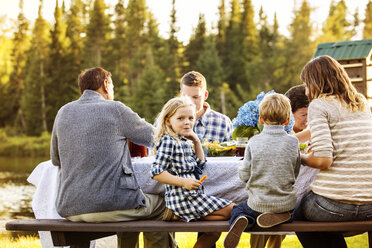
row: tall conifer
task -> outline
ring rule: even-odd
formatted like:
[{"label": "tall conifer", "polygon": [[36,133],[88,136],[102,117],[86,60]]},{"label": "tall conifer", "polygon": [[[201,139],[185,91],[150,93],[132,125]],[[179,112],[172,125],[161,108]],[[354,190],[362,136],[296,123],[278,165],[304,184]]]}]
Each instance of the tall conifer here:
[{"label": "tall conifer", "polygon": [[38,15],[38,17],[35,22],[32,34],[31,46],[28,52],[28,56],[26,64],[26,70],[25,89],[22,96],[21,105],[24,114],[26,127],[26,134],[31,135],[40,135],[42,131],[47,131],[48,129],[47,123],[46,98],[46,88],[47,74],[46,72],[47,60],[49,56],[49,45],[50,41],[49,32],[49,26],[45,19],[42,16],[42,12],[43,0],[40,0]]},{"label": "tall conifer", "polygon": [[370,0],[369,1],[366,7],[365,12],[364,26],[363,33],[363,38],[366,39],[371,39],[372,37],[372,1]]},{"label": "tall conifer", "polygon": [[344,0],[342,0],[337,3],[333,1],[331,3],[329,14],[322,29],[322,34],[319,39],[319,43],[328,42],[347,40],[351,38],[351,32],[349,29],[351,25],[347,20],[347,8]]},{"label": "tall conifer", "polygon": [[110,36],[110,29],[109,25],[110,23],[109,16],[105,13],[107,8],[104,0],[95,0],[94,4],[89,16],[89,23],[87,27],[86,39],[84,46],[84,57],[87,61],[84,61],[85,67],[89,67],[102,66],[102,58],[105,52],[106,47]]},{"label": "tall conifer", "polygon": [[112,74],[112,79],[114,83],[116,88],[115,93],[115,98],[122,101],[126,101],[126,90],[124,90],[126,79],[126,74],[128,70],[128,59],[125,42],[126,42],[126,12],[123,0],[119,0],[115,6],[114,11],[114,19],[113,23],[114,25],[113,36],[108,45],[109,50],[107,56],[105,56],[105,66]]},{"label": "tall conifer", "polygon": [[187,63],[185,67],[184,71],[189,71],[193,70],[200,55],[203,50],[206,37],[206,25],[205,18],[203,14],[199,14],[199,20],[197,26],[194,30],[193,33],[190,38],[189,42],[186,46],[184,52],[184,58],[186,59]]},{"label": "tall conifer", "polygon": [[159,113],[164,103],[162,95],[164,94],[163,90],[167,90],[165,88],[161,87],[162,81],[161,75],[159,67],[155,65],[153,56],[150,48],[148,48],[146,58],[146,63],[141,74],[137,80],[137,86],[134,94],[134,98],[139,100],[133,105],[133,110],[137,112],[140,116],[145,118],[148,122],[153,123],[155,120],[156,114]]},{"label": "tall conifer", "polygon": [[280,80],[279,84],[274,88],[279,91],[284,92],[292,86],[301,83],[299,76],[303,67],[312,57],[315,51],[315,47],[316,45],[311,38],[313,33],[312,23],[310,18],[311,14],[311,8],[307,0],[303,0],[303,1],[299,9],[294,9],[294,17],[289,27],[290,36],[285,45],[285,53],[281,58],[280,63],[282,66],[276,71]]},{"label": "tall conifer", "polygon": [[221,3],[219,7],[218,6],[219,12],[219,18],[217,26],[218,30],[217,37],[216,45],[218,52],[221,57],[225,57],[226,53],[226,35],[227,21],[225,5],[225,0],[221,0]]},{"label": "tall conifer", "polygon": [[247,83],[247,77],[245,67],[246,62],[244,56],[243,49],[243,38],[241,30],[241,16],[240,5],[238,0],[231,0],[231,11],[226,32],[226,49],[226,53],[222,59],[225,61],[224,66],[226,69],[227,77],[227,81],[230,86],[232,90],[236,90],[238,84],[242,85],[245,90],[249,90],[249,86]]},{"label": "tall conifer", "polygon": [[69,79],[70,79],[71,68],[68,62],[68,49],[70,45],[70,40],[66,36],[66,30],[67,26],[63,19],[62,7],[59,7],[58,0],[56,0],[56,5],[54,15],[55,19],[55,23],[51,31],[50,53],[47,66],[48,75],[46,87],[47,87],[46,101],[47,105],[47,118],[49,131],[51,131],[55,117],[60,107],[61,107],[68,102],[74,99],[75,95],[71,88]]},{"label": "tall conifer", "polygon": [[67,29],[66,30],[66,36],[70,41],[70,46],[68,50],[68,57],[70,62],[68,63],[71,67],[70,74],[74,76],[69,81],[76,83],[77,75],[83,68],[83,56],[82,52],[83,48],[83,36],[85,36],[85,28],[83,23],[84,21],[84,10],[85,6],[82,0],[72,0],[70,8],[66,18]]},{"label": "tall conifer", "polygon": [[215,42],[212,36],[207,37],[204,45],[204,49],[202,50],[198,59],[194,66],[194,70],[196,70],[203,74],[206,79],[207,83],[207,87],[209,92],[208,102],[212,108],[225,114],[226,114],[226,107],[224,110],[221,106],[225,106],[225,102],[220,102],[225,99],[221,99],[221,88],[225,77],[220,57],[219,57]]},{"label": "tall conifer", "polygon": [[144,62],[146,57],[145,36],[145,26],[147,14],[147,10],[145,0],[129,0],[126,12],[127,27],[126,28],[126,43],[125,41],[127,60],[128,58],[128,72],[127,70],[126,75],[128,83],[129,94],[133,95],[134,89],[136,85],[137,80],[144,66]]},{"label": "tall conifer", "polygon": [[13,47],[11,53],[11,65],[13,69],[10,78],[9,83],[5,89],[6,93],[2,98],[7,104],[3,106],[2,114],[7,123],[14,125],[21,128],[21,130],[25,130],[25,123],[22,108],[21,110],[20,105],[21,99],[25,85],[25,75],[26,53],[29,47],[29,39],[28,34],[29,22],[25,17],[23,11],[23,0],[20,0],[19,5],[20,11],[17,20],[17,29],[14,34],[12,41]]},{"label": "tall conifer", "polygon": [[177,21],[176,11],[175,4],[175,0],[172,0],[171,20],[170,27],[170,35],[166,43],[166,50],[168,50],[169,55],[169,59],[167,59],[168,65],[168,70],[164,73],[167,79],[165,83],[166,84],[165,88],[169,89],[165,93],[165,99],[169,99],[175,96],[179,90],[179,80],[182,75],[180,75],[186,72],[181,72],[182,63],[180,53],[180,48],[182,45],[178,40],[176,33],[178,32]]}]

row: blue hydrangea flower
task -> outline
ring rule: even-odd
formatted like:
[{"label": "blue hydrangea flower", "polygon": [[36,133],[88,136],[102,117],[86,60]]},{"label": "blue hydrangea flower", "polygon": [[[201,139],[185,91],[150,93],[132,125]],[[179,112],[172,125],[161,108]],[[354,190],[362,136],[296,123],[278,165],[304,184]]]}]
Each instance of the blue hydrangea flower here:
[{"label": "blue hydrangea flower", "polygon": [[236,127],[244,125],[252,127],[256,127],[259,116],[259,103],[256,101],[248,101],[248,102],[243,105],[243,106],[239,108],[237,116],[233,121],[233,126]]},{"label": "blue hydrangea flower", "polygon": [[[266,93],[264,92],[260,92],[257,96],[256,100],[252,101],[249,101],[239,108],[238,112],[237,117],[233,119],[233,124],[234,128],[241,126],[257,127],[257,125],[259,117],[259,105],[262,100],[266,95],[271,94],[276,92],[272,90]],[[293,128],[295,121],[293,116],[291,112],[290,118],[290,122],[289,125],[285,126],[285,130],[288,134],[292,134]]]},{"label": "blue hydrangea flower", "polygon": [[288,125],[286,126],[284,126],[284,130],[289,134],[292,134],[293,133],[293,129],[295,122],[295,120],[291,111],[290,117],[290,121]]}]

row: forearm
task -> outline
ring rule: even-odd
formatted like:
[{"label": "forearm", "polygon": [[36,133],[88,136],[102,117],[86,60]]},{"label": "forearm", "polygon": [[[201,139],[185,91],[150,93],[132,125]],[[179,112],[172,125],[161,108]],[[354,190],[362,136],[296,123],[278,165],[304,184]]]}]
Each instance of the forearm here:
[{"label": "forearm", "polygon": [[154,176],[153,179],[165,184],[173,185],[177,186],[184,187],[184,182],[183,178],[176,176],[173,175],[166,171],[161,172],[161,173]]},{"label": "forearm", "polygon": [[205,157],[204,159],[204,153],[201,143],[199,139],[198,138],[195,142],[194,140],[194,146],[195,154],[200,160],[204,161]]},{"label": "forearm", "polygon": [[313,168],[322,169],[329,169],[333,162],[333,159],[329,157],[318,157],[314,156],[313,152],[309,154],[301,154],[301,162],[306,165]]},{"label": "forearm", "polygon": [[311,136],[310,129],[305,129],[307,130],[304,130],[293,135],[299,140],[299,143],[305,143],[310,140]]}]

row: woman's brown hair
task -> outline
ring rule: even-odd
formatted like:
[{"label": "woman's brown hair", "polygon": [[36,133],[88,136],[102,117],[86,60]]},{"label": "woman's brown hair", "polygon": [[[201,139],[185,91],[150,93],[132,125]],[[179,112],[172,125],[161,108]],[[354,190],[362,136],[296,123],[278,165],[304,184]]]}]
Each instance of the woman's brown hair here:
[{"label": "woman's brown hair", "polygon": [[344,68],[334,59],[327,55],[323,55],[315,58],[306,64],[302,71],[301,76],[302,81],[305,83],[308,90],[308,95],[310,102],[314,99],[323,97],[334,96],[340,101],[342,105],[351,111],[363,111],[366,105],[366,100],[364,96],[358,92],[352,84]]}]

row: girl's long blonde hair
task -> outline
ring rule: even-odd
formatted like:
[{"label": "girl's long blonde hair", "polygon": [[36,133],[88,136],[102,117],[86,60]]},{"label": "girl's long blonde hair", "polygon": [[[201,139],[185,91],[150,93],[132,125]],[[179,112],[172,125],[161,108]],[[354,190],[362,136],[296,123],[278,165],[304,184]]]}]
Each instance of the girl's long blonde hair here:
[{"label": "girl's long blonde hair", "polygon": [[[195,108],[195,105],[189,97],[184,96],[182,97],[176,97],[171,99],[163,106],[162,110],[157,117],[156,122],[156,129],[154,135],[154,143],[157,144],[159,141],[164,135],[166,133],[170,136],[178,141],[179,141],[178,136],[168,124],[167,126],[167,121],[175,114],[177,110],[181,108],[190,106],[194,108]],[[154,150],[155,151],[156,151],[156,147],[155,145]]]},{"label": "girl's long blonde hair", "polygon": [[331,96],[335,96],[337,100],[339,100],[343,106],[353,112],[358,111],[363,111],[366,105],[366,98],[354,88],[344,68],[334,59],[327,55],[323,55],[315,58],[306,64],[302,71],[301,76],[302,81],[305,83],[308,90],[308,97],[311,102],[313,99]]}]

